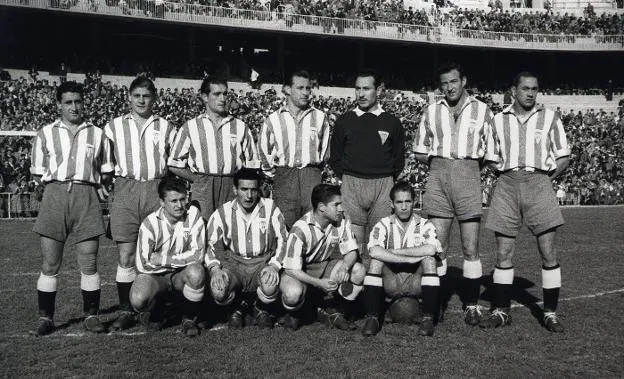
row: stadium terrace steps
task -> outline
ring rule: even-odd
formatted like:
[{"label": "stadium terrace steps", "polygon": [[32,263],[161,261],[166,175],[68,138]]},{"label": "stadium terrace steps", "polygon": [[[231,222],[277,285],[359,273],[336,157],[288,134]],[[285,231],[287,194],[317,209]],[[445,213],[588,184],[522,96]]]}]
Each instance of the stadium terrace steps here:
[{"label": "stadium terrace steps", "polygon": [[[566,112],[572,109],[576,111],[593,109],[597,111],[602,109],[608,112],[617,111],[618,103],[621,99],[624,99],[624,95],[614,95],[613,101],[607,101],[603,95],[540,95],[538,101],[548,107],[555,109],[559,107]],[[156,78],[155,85],[159,88],[169,88],[174,89],[193,88],[197,90],[200,86],[201,80],[174,78]],[[343,87],[332,87],[322,86],[314,92],[322,97],[347,98],[354,98],[353,88]],[[117,75],[102,75],[103,82],[110,82],[119,86],[128,86],[134,77]],[[237,92],[241,91],[245,92],[253,91],[249,83],[232,81],[228,83],[229,87]],[[21,77],[28,78],[28,70],[18,69],[6,69],[14,80]],[[39,71],[39,80],[46,79],[50,82],[59,81],[58,76],[49,74],[49,72]],[[260,92],[272,89],[281,94],[282,84],[262,84]],[[80,82],[84,81],[86,75],[79,73],[68,73],[68,80],[74,80]],[[400,90],[402,94],[409,99],[422,97],[414,91]],[[493,94],[492,98],[495,103],[503,104],[503,94]],[[433,96],[429,96],[428,102],[432,102]]]}]

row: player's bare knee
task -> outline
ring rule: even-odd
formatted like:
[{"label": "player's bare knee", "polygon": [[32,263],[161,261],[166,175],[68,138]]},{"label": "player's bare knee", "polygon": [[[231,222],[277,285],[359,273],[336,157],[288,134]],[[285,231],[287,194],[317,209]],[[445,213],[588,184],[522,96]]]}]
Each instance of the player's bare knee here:
[{"label": "player's bare knee", "polygon": [[149,306],[152,300],[148,292],[143,289],[139,287],[133,286],[131,290],[129,295],[130,303],[135,310],[140,311],[145,311]]},{"label": "player's bare knee", "polygon": [[279,290],[279,284],[270,284],[263,281],[262,280],[259,286],[260,290],[266,295],[268,296],[272,296],[276,294]]},{"label": "player's bare knee", "polygon": [[362,264],[358,262],[353,265],[353,266],[351,270],[350,279],[351,282],[355,284],[362,284],[366,275],[366,270],[363,264]]},{"label": "player's bare knee", "polygon": [[119,259],[119,265],[123,268],[130,268],[135,266],[135,253],[122,253],[120,250]]},{"label": "player's bare knee", "polygon": [[305,294],[305,289],[304,285],[298,282],[293,281],[289,283],[283,283],[280,285],[280,289],[282,296],[282,300],[285,306],[294,306],[301,303]]},{"label": "player's bare knee", "polygon": [[185,268],[186,280],[186,284],[190,286],[191,288],[198,289],[203,287],[205,282],[205,270],[202,264],[195,263],[190,265]]},{"label": "player's bare knee", "polygon": [[77,257],[79,266],[81,272],[87,275],[94,275],[97,271],[97,252],[79,252]]}]

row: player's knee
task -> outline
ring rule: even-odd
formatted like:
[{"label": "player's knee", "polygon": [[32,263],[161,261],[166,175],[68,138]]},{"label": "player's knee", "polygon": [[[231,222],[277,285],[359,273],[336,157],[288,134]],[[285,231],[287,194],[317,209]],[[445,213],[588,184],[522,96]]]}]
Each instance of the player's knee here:
[{"label": "player's knee", "polygon": [[195,263],[190,265],[185,268],[187,281],[186,280],[186,284],[195,289],[202,288],[205,282],[205,270],[203,265]]},{"label": "player's knee", "polygon": [[259,286],[260,289],[265,295],[270,296],[274,295],[278,292],[279,288],[279,284],[274,284],[266,283],[265,281],[261,281],[260,285]]},{"label": "player's knee", "polygon": [[133,285],[131,289],[129,297],[131,306],[138,311],[143,311],[147,309],[152,300],[149,292],[144,290],[141,286],[137,286]]},{"label": "player's knee", "polygon": [[135,253],[133,252],[121,251],[119,253],[119,265],[123,268],[129,268],[134,266],[135,264]]},{"label": "player's knee", "polygon": [[283,282],[280,288],[283,302],[286,307],[293,307],[302,302],[305,294],[305,288],[303,284],[298,282],[293,281],[287,284]]},{"label": "player's knee", "polygon": [[362,284],[366,275],[366,270],[363,264],[362,264],[358,262],[354,264],[351,270],[350,279],[351,282],[355,284]]},{"label": "player's knee", "polygon": [[59,260],[54,260],[52,261],[48,260],[44,260],[42,266],[41,271],[44,275],[51,276],[57,275],[60,270],[61,262],[60,258]]},{"label": "player's knee", "polygon": [[82,253],[78,254],[78,262],[81,272],[88,275],[94,275],[97,271],[97,253],[95,252],[93,253]]},{"label": "player's knee", "polygon": [[368,271],[369,274],[379,275],[382,273],[383,269],[383,262],[376,259],[371,259],[370,264]]}]

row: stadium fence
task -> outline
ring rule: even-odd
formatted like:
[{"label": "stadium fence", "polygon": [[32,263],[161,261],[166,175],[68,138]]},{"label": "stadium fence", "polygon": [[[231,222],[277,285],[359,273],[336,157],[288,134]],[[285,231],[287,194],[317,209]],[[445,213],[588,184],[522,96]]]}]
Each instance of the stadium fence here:
[{"label": "stadium fence", "polygon": [[620,50],[624,49],[624,35],[564,35],[513,33],[467,30],[446,26],[426,26],[354,19],[336,18],[277,12],[228,8],[160,1],[150,1],[84,0],[0,0],[0,6],[31,8],[80,13],[112,15],[122,17],[160,19],[165,21],[233,27],[299,33],[326,35],[338,35],[363,38],[409,41],[436,44],[484,47],[494,47],[506,49],[593,51]]}]

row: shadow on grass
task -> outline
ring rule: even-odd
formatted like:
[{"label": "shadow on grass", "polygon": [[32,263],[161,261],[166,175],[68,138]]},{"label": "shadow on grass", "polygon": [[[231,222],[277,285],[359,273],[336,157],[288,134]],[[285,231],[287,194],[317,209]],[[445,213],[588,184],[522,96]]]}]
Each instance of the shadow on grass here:
[{"label": "shadow on grass", "polygon": [[[528,289],[535,287],[535,283],[522,277],[516,276],[515,275],[510,295],[511,300],[526,307],[538,322],[543,325],[543,309],[536,303],[541,300],[528,292]],[[480,294],[480,299],[485,300],[492,303],[494,297],[493,284],[493,270],[490,274],[482,277],[481,284],[485,287],[485,291]]]}]

